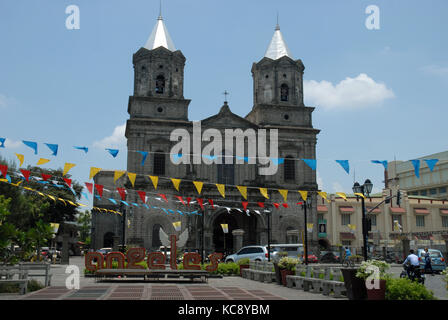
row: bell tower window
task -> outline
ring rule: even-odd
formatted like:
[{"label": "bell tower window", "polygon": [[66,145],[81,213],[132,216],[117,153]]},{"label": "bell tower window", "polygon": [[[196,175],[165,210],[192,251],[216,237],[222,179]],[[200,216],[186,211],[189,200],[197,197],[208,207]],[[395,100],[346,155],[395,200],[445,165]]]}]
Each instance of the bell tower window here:
[{"label": "bell tower window", "polygon": [[158,75],[156,79],[156,85],[155,92],[159,94],[163,94],[164,93],[165,83],[165,79],[163,75]]},{"label": "bell tower window", "polygon": [[291,156],[286,156],[284,162],[284,180],[287,181],[294,181],[295,179],[295,162],[293,157]]},{"label": "bell tower window", "polygon": [[282,84],[280,88],[281,101],[288,101],[289,89],[288,85],[284,84]]},{"label": "bell tower window", "polygon": [[159,150],[154,153],[153,169],[153,173],[156,174],[161,175],[165,174],[165,154],[160,150]]}]

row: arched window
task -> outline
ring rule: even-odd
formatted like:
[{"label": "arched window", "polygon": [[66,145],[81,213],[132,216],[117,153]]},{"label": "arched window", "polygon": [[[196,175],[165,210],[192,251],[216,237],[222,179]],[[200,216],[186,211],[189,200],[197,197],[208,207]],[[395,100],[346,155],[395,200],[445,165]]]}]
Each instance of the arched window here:
[{"label": "arched window", "polygon": [[288,101],[289,89],[288,85],[284,84],[282,84],[280,88],[281,97],[281,101]]},{"label": "arched window", "polygon": [[154,224],[152,230],[152,247],[155,248],[159,248],[162,244],[160,240],[159,231],[161,227],[161,225],[159,224]]},{"label": "arched window", "polygon": [[287,181],[294,181],[295,179],[295,160],[290,156],[286,156],[284,162],[284,180]]},{"label": "arched window", "polygon": [[159,150],[154,153],[153,169],[153,173],[157,175],[164,175],[165,173],[165,154],[160,150]]},{"label": "arched window", "polygon": [[[218,174],[218,183],[221,184],[234,184],[235,167],[234,166],[233,162],[232,160],[232,164],[226,164],[226,152],[224,151],[223,150],[221,157],[220,155],[221,160],[221,164],[217,164]],[[227,153],[228,154],[230,155],[230,153]]]},{"label": "arched window", "polygon": [[156,93],[162,94],[164,93],[165,83],[165,79],[163,75],[158,75],[156,79],[156,87],[155,89]]}]

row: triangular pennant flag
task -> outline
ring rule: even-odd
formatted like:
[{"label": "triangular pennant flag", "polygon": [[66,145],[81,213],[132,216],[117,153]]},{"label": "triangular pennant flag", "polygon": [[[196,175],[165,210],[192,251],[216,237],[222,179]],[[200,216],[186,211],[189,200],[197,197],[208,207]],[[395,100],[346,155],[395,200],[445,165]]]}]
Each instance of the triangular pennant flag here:
[{"label": "triangular pennant flag", "polygon": [[244,198],[245,199],[247,200],[247,187],[245,186],[237,186],[238,189],[241,194]]},{"label": "triangular pennant flag", "polygon": [[2,173],[3,177],[7,178],[6,177],[8,169],[8,166],[6,165],[0,165],[0,172]]},{"label": "triangular pennant flag", "polygon": [[265,204],[262,202],[258,202],[258,206],[261,208],[265,208]]},{"label": "triangular pennant flag", "polygon": [[87,188],[90,193],[91,195],[93,191],[93,184],[91,183],[85,182],[85,184]]},{"label": "triangular pennant flag", "polygon": [[209,204],[211,205],[212,209],[214,209],[214,204],[213,199],[208,199]]},{"label": "triangular pennant flag", "polygon": [[120,195],[121,199],[121,200],[125,200],[126,198],[126,193],[125,188],[117,188],[118,191]]},{"label": "triangular pennant flag", "polygon": [[97,191],[100,197],[102,197],[103,191],[103,185],[101,185],[95,184],[95,188]]},{"label": "triangular pennant flag", "polygon": [[84,147],[74,146],[75,149],[78,149],[84,151],[86,154],[88,152],[88,148],[86,147]]},{"label": "triangular pennant flag", "polygon": [[107,150],[114,158],[118,155],[119,151],[118,149],[110,149],[106,148],[105,150]]},{"label": "triangular pennant flag", "polygon": [[115,204],[117,204],[116,200],[111,198],[108,199],[108,200]]},{"label": "triangular pennant flag", "polygon": [[248,202],[249,201],[242,201],[242,205],[245,211],[246,209],[247,211]]},{"label": "triangular pennant flag", "polygon": [[92,179],[96,174],[102,170],[101,168],[91,167],[90,172],[89,179]]},{"label": "triangular pennant flag", "polygon": [[424,159],[424,160],[427,164],[430,169],[431,173],[433,171],[434,167],[439,160],[437,159]]},{"label": "triangular pennant flag", "polygon": [[204,210],[203,201],[203,199],[201,198],[197,198],[197,200],[202,210]]},{"label": "triangular pennant flag", "polygon": [[285,202],[287,202],[287,200],[288,190],[282,189],[277,190],[279,191],[279,192],[282,196]]},{"label": "triangular pennant flag", "polygon": [[187,197],[187,205],[189,206],[192,199],[191,197]]},{"label": "triangular pennant flag", "polygon": [[71,186],[72,180],[71,179],[63,178],[66,184],[71,188]]},{"label": "triangular pennant flag", "polygon": [[76,208],[77,205],[71,201],[69,200],[66,201],[73,206],[75,206]]},{"label": "triangular pennant flag", "polygon": [[268,193],[267,192],[267,188],[259,188],[261,194],[267,199],[269,199]]},{"label": "triangular pennant flag", "polygon": [[89,200],[88,196],[85,192],[81,192],[82,195],[88,200]]},{"label": "triangular pennant flag", "polygon": [[139,152],[142,156],[142,160],[141,165],[143,166],[147,157],[148,153],[149,152],[143,151],[136,151]]},{"label": "triangular pennant flag", "polygon": [[287,203],[283,203],[282,205],[284,208],[288,208],[288,204]]},{"label": "triangular pennant flag", "polygon": [[353,194],[361,197],[365,199],[367,198],[361,193],[355,193]]},{"label": "triangular pennant flag", "polygon": [[63,176],[65,176],[71,168],[72,169],[75,165],[76,167],[76,164],[70,163],[65,163],[63,172]]},{"label": "triangular pennant flag", "polygon": [[345,193],[340,192],[336,192],[336,195],[338,195],[343,198],[343,199],[347,201],[347,198]]},{"label": "triangular pennant flag", "polygon": [[17,157],[20,163],[19,167],[21,167],[23,165],[24,159],[24,155],[15,153],[15,154]]},{"label": "triangular pennant flag", "polygon": [[141,200],[142,200],[143,203],[146,203],[146,192],[142,191],[137,191],[138,195],[139,195]]},{"label": "triangular pennant flag", "polygon": [[171,178],[171,180],[173,184],[173,185],[177,191],[179,191],[179,187],[181,180],[182,179],[179,179]]},{"label": "triangular pennant flag", "polygon": [[44,181],[46,181],[52,177],[52,175],[41,173],[43,174],[41,174]]},{"label": "triangular pennant flag", "polygon": [[335,160],[336,162],[340,164],[343,169],[347,172],[348,175],[349,173],[349,160]]},{"label": "triangular pennant flag", "polygon": [[56,201],[55,197],[54,197],[50,195],[46,195],[55,202],[56,202]]},{"label": "triangular pennant flag", "polygon": [[57,199],[62,202],[63,202],[66,207],[67,205],[64,199],[60,198]]},{"label": "triangular pennant flag", "polygon": [[0,148],[5,148],[5,145],[4,144],[6,139],[4,138],[0,138]]},{"label": "triangular pennant flag", "polygon": [[271,161],[276,165],[283,164],[284,162],[284,158],[270,158]]},{"label": "triangular pennant flag", "polygon": [[420,164],[420,160],[411,160],[412,163],[414,167],[415,174],[417,177],[418,179],[419,177],[419,172]]},{"label": "triangular pennant flag", "polygon": [[278,204],[280,203],[273,203],[274,206],[276,206],[274,207],[278,209],[280,205]]},{"label": "triangular pennant flag", "polygon": [[203,182],[197,181],[193,181],[193,183],[195,186],[198,193],[199,194],[201,194],[202,188],[203,186]]},{"label": "triangular pennant flag", "polygon": [[316,160],[314,159],[302,159],[312,170],[316,170]]},{"label": "triangular pennant flag", "polygon": [[40,165],[50,162],[50,161],[49,159],[41,158],[40,158],[37,163],[36,165]]},{"label": "triangular pennant flag", "polygon": [[129,206],[129,204],[125,201],[121,200],[121,203],[126,204],[124,205]]},{"label": "triangular pennant flag", "polygon": [[126,171],[120,170],[115,170],[114,173],[114,184],[116,183],[116,179],[117,180],[126,173]]},{"label": "triangular pennant flag", "polygon": [[180,196],[175,196],[178,200],[179,198],[179,202],[180,200],[182,204],[185,205],[186,205],[183,198]]},{"label": "triangular pennant flag", "polygon": [[216,184],[218,190],[223,198],[225,198],[225,185],[223,184]]},{"label": "triangular pennant flag", "polygon": [[22,141],[25,145],[33,149],[35,154],[39,153],[37,151],[37,144],[36,142],[28,141]]},{"label": "triangular pennant flag", "polygon": [[306,201],[307,199],[308,192],[307,191],[303,191],[299,190],[298,192],[299,192],[303,200]]},{"label": "triangular pennant flag", "polygon": [[54,156],[57,156],[58,149],[58,145],[56,144],[51,144],[45,143],[52,152],[53,157]]},{"label": "triangular pennant flag", "polygon": [[168,202],[167,198],[165,194],[157,194],[165,200],[165,202],[169,203]]},{"label": "triangular pennant flag", "polygon": [[134,173],[129,173],[128,171],[128,177],[133,187],[134,187],[136,178],[137,175]]},{"label": "triangular pennant flag", "polygon": [[327,198],[327,193],[325,192],[317,192],[318,194],[319,195],[326,200]]},{"label": "triangular pennant flag", "polygon": [[142,205],[144,206],[144,207],[149,210],[150,209],[148,205],[146,203]]},{"label": "triangular pennant flag", "polygon": [[158,178],[160,177],[156,176],[149,176],[152,182],[155,189],[157,189],[158,182]]},{"label": "triangular pennant flag", "polygon": [[388,168],[388,161],[386,160],[381,161],[379,160],[371,160],[372,163],[378,164],[382,164],[385,170],[389,169]]},{"label": "triangular pennant flag", "polygon": [[20,170],[25,178],[28,183],[29,181],[30,171],[28,170],[20,169]]}]

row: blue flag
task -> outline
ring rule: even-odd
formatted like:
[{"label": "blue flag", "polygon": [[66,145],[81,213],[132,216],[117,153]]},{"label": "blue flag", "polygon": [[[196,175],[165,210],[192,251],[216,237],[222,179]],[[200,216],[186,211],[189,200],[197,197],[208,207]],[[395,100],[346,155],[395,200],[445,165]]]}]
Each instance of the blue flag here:
[{"label": "blue flag", "polygon": [[115,158],[118,154],[119,150],[117,149],[107,149],[106,147],[105,151],[106,150]]},{"label": "blue flag", "polygon": [[53,152],[52,154],[53,156],[57,156],[58,149],[58,145],[56,144],[51,144],[45,143],[45,145],[47,145],[49,149]]},{"label": "blue flag", "polygon": [[418,179],[419,177],[419,172],[420,164],[420,160],[411,160],[412,163],[414,167],[415,174],[417,177]]},{"label": "blue flag", "polygon": [[112,202],[113,204],[117,205],[117,203],[115,199],[109,198],[108,200]]},{"label": "blue flag", "polygon": [[5,148],[4,143],[6,139],[4,138],[0,138],[0,148]]},{"label": "blue flag", "polygon": [[347,172],[348,175],[349,173],[349,160],[335,160],[336,162],[340,164],[343,169]]},{"label": "blue flag", "polygon": [[121,200],[121,202],[127,206],[129,206],[129,204],[125,201]]},{"label": "blue flag", "polygon": [[434,167],[439,160],[437,159],[424,159],[424,160],[427,164],[430,169],[431,173],[433,171]]},{"label": "blue flag", "polygon": [[315,159],[302,159],[312,170],[316,170],[316,163],[317,163]]},{"label": "blue flag", "polygon": [[84,147],[74,146],[75,149],[78,149],[84,151],[86,154],[88,152],[88,148],[86,147]]},{"label": "blue flag", "polygon": [[147,204],[143,204],[144,207],[149,210],[150,209],[148,205]]},{"label": "blue flag", "polygon": [[284,162],[284,158],[270,158],[270,159],[273,163],[277,165],[279,164],[283,164]]},{"label": "blue flag", "polygon": [[143,151],[136,151],[139,152],[141,155],[142,153],[142,160],[141,165],[143,166],[147,157],[148,153],[149,152]]},{"label": "blue flag", "polygon": [[37,144],[36,142],[28,141],[22,141],[25,145],[33,149],[36,155],[38,153],[37,148]]},{"label": "blue flag", "polygon": [[388,168],[388,161],[386,160],[382,161],[376,160],[371,160],[372,163],[378,164],[382,164],[386,171]]}]

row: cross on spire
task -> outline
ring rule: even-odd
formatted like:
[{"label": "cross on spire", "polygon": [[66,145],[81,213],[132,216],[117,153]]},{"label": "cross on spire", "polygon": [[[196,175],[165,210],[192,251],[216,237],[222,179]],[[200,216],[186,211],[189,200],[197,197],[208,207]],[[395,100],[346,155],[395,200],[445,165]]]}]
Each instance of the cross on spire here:
[{"label": "cross on spire", "polygon": [[227,103],[227,95],[229,95],[229,93],[225,90],[223,93],[223,94],[225,97],[225,101],[223,102]]}]

